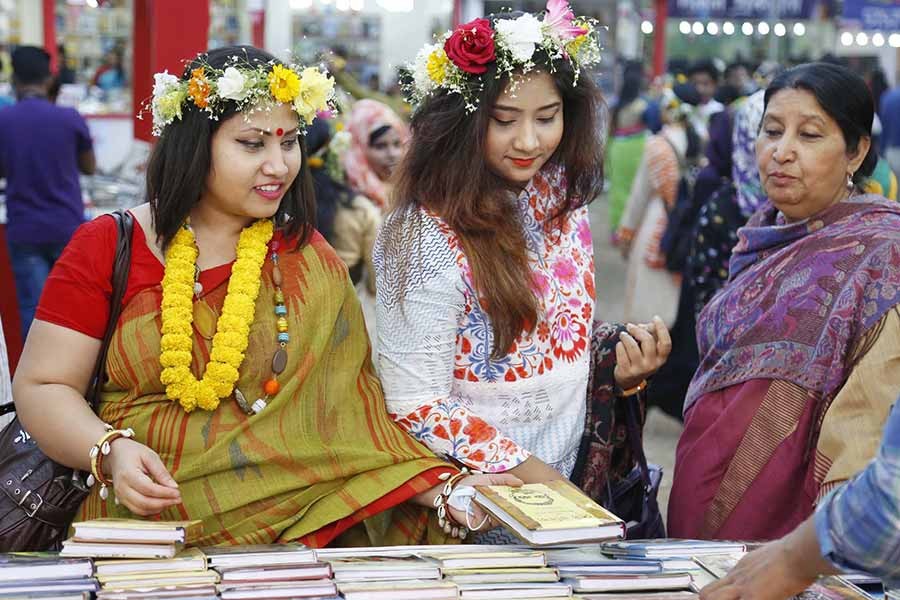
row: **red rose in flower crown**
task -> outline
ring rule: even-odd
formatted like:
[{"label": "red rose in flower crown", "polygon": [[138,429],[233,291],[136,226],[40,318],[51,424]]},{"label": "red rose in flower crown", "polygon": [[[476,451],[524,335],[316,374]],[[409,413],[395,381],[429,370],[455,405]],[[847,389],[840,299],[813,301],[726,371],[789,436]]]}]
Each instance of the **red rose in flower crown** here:
[{"label": "red rose in flower crown", "polygon": [[483,18],[478,18],[470,22],[459,26],[447,40],[444,45],[444,50],[451,61],[462,70],[475,75],[483,74],[487,69],[486,65],[495,60],[495,46],[493,38],[494,33],[489,21]]}]

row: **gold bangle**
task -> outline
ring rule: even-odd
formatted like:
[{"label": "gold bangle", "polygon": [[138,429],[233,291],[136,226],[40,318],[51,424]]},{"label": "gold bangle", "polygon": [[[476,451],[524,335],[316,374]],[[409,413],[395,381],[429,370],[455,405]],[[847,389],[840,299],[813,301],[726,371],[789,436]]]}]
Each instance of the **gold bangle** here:
[{"label": "gold bangle", "polygon": [[106,478],[103,473],[102,469],[103,457],[109,454],[111,450],[111,443],[117,439],[122,438],[131,438],[135,435],[133,429],[112,429],[110,425],[106,425],[107,430],[101,438],[90,448],[91,474],[88,479],[89,486],[96,482],[100,484],[100,497],[105,500],[108,496],[108,486],[112,485],[112,480]]},{"label": "gold bangle", "polygon": [[616,394],[620,397],[627,397],[635,395],[645,390],[648,384],[648,380],[644,379],[638,385],[625,390],[621,390]]}]

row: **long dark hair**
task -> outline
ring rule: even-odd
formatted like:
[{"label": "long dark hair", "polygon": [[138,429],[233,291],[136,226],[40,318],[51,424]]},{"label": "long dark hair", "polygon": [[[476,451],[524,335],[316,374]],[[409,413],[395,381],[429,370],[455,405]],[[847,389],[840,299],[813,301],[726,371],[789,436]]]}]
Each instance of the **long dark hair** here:
[{"label": "long dark hair", "polygon": [[[403,210],[411,205],[424,207],[436,213],[450,226],[461,242],[470,265],[481,302],[492,322],[493,338],[492,356],[497,359],[505,354],[523,330],[536,325],[538,305],[533,289],[522,224],[510,215],[509,193],[513,190],[509,183],[489,170],[484,160],[486,136],[492,108],[509,83],[509,76],[498,77],[496,64],[491,64],[482,79],[484,85],[476,112],[467,112],[465,99],[460,95],[442,90],[427,98],[413,114],[411,123],[412,135],[406,155],[398,169],[394,194],[398,214],[422,218],[418,211]],[[548,162],[564,166],[567,183],[565,200],[554,214],[548,216],[548,228],[559,228],[567,214],[597,198],[602,188],[603,149],[601,139],[601,111],[605,109],[599,90],[587,71],[577,76],[567,59],[552,60],[539,48],[533,57],[537,68],[550,74],[563,100],[564,132],[559,146]],[[403,279],[415,254],[408,252],[398,275]],[[497,18],[515,18],[515,14],[505,15]],[[387,237],[385,243],[400,243]]]},{"label": "long dark hair", "polygon": [[[847,67],[829,63],[819,62],[800,65],[784,72],[775,78],[767,89],[764,96],[764,105],[766,109],[772,96],[785,89],[800,89],[810,92],[827,114],[836,121],[841,130],[848,152],[852,153],[857,151],[861,138],[871,138],[875,108],[871,92],[863,79]],[[878,160],[877,152],[873,143],[853,178],[854,184],[859,187],[875,170]]]},{"label": "long dark hair", "polygon": [[[158,242],[165,248],[172,240],[205,190],[206,176],[211,167],[211,143],[213,135],[224,122],[238,114],[237,105],[229,101],[217,120],[210,119],[208,114],[191,103],[184,103],[181,118],[165,127],[151,154],[147,168],[146,189]],[[274,219],[287,238],[298,238],[298,248],[307,243],[314,229],[315,217],[315,196],[309,171],[305,142],[301,140],[301,168],[296,178],[283,197]],[[204,64],[216,69],[222,69],[231,64],[230,58],[235,55],[255,66],[269,66],[278,62],[273,55],[251,46],[231,46],[208,51],[187,65],[181,78],[190,79],[192,70]]]}]

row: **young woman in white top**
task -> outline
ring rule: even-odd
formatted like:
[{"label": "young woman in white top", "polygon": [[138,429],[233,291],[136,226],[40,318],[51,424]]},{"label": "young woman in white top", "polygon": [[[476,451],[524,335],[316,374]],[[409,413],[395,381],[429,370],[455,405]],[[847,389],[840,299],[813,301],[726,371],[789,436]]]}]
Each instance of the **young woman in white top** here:
[{"label": "young woman in white top", "polygon": [[[600,59],[595,27],[589,20],[575,19],[565,0],[550,0],[545,14],[509,13],[464,24],[418,54],[414,70],[412,136],[394,188],[396,205],[384,224],[373,254],[377,279],[377,362],[389,411],[400,425],[437,453],[482,472],[511,472],[526,482],[541,482],[570,476],[584,428],[595,289],[592,240],[586,204],[600,193],[602,180],[601,97],[586,68]],[[658,321],[642,326],[629,325],[617,347],[616,383],[626,392],[638,386],[665,361],[671,344],[665,327]]]}]

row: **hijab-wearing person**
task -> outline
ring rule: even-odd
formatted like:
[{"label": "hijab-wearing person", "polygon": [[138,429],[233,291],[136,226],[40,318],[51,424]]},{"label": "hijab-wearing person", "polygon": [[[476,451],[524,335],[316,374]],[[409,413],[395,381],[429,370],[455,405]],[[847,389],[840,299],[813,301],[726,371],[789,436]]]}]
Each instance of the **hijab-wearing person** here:
[{"label": "hijab-wearing person", "polygon": [[391,185],[390,180],[393,173],[403,156],[409,136],[408,127],[392,109],[376,100],[365,99],[355,102],[347,121],[347,130],[351,136],[351,147],[346,151],[343,161],[348,183],[351,187],[364,195],[383,211],[388,208]]},{"label": "hijab-wearing person", "polygon": [[769,540],[785,535],[806,519],[826,494],[856,474],[875,456],[882,430],[900,384],[900,207],[882,197],[862,194],[859,190],[878,160],[870,142],[874,105],[863,80],[845,67],[816,63],[799,66],[778,76],[765,92],[763,118],[756,145],[757,165],[767,200],[738,233],[738,243],[730,259],[728,284],[705,306],[697,322],[701,364],[689,388],[685,404],[685,429],[679,442],[667,523],[674,538]]}]

